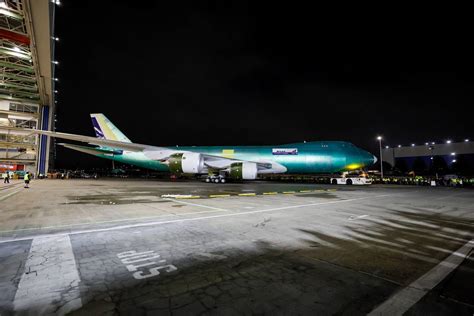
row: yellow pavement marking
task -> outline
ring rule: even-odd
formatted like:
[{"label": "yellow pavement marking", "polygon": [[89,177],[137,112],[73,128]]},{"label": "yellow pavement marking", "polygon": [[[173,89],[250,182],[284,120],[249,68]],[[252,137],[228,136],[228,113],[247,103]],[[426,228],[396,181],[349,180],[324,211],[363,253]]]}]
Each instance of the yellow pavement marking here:
[{"label": "yellow pavement marking", "polygon": [[[233,192],[233,194],[216,194],[210,195],[207,197],[212,198],[228,197],[235,196],[253,196],[260,195],[254,192],[246,193],[241,193]],[[318,189],[316,190],[310,190],[288,191],[283,191],[282,194],[290,194],[303,193],[320,192],[331,191],[335,191],[338,189]],[[162,195],[162,198],[168,198],[168,197],[176,199],[197,199],[202,198],[202,196],[196,195]],[[279,194],[280,192],[263,192],[261,195],[275,195]]]}]

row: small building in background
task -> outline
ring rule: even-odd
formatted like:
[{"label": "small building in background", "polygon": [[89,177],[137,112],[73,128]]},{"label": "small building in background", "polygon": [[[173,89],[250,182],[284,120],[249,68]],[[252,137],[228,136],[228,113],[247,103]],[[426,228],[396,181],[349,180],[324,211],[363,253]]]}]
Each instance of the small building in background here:
[{"label": "small building in background", "polygon": [[474,174],[474,142],[467,140],[460,142],[431,143],[433,142],[417,145],[390,147],[382,149],[383,161],[387,163],[396,170],[403,172],[413,171],[420,174],[445,174],[452,173],[470,175]]}]

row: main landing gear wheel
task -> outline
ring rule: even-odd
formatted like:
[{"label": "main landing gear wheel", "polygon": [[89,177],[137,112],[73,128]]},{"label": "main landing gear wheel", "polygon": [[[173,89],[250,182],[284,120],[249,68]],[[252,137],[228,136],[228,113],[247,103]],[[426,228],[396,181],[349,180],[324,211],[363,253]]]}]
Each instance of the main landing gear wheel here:
[{"label": "main landing gear wheel", "polygon": [[205,180],[206,183],[217,183],[215,184],[222,183],[226,183],[226,179],[222,176],[208,176]]}]

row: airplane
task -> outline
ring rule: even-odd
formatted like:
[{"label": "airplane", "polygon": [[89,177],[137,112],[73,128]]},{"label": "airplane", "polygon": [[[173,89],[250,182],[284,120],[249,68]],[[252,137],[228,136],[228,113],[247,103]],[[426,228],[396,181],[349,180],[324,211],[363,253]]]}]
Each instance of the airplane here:
[{"label": "airplane", "polygon": [[39,130],[23,129],[27,132],[86,143],[95,147],[64,143],[58,144],[66,147],[81,152],[127,164],[158,171],[166,171],[175,174],[186,174],[207,175],[206,182],[224,183],[228,180],[255,180],[258,174],[288,173],[295,174],[321,174],[334,173],[361,169],[376,163],[377,159],[374,155],[347,142],[341,141],[317,141],[268,146],[211,146],[159,147],[131,142],[104,114],[90,114],[96,137]]}]

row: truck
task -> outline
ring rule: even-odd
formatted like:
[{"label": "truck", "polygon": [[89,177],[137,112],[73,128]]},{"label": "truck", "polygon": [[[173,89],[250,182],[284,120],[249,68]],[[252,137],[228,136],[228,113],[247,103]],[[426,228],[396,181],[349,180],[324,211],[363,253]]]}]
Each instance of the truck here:
[{"label": "truck", "polygon": [[334,185],[340,184],[351,185],[368,185],[372,184],[372,179],[368,178],[367,174],[364,172],[359,173],[355,173],[343,172],[341,176],[337,177],[332,177],[331,176],[330,183]]}]

